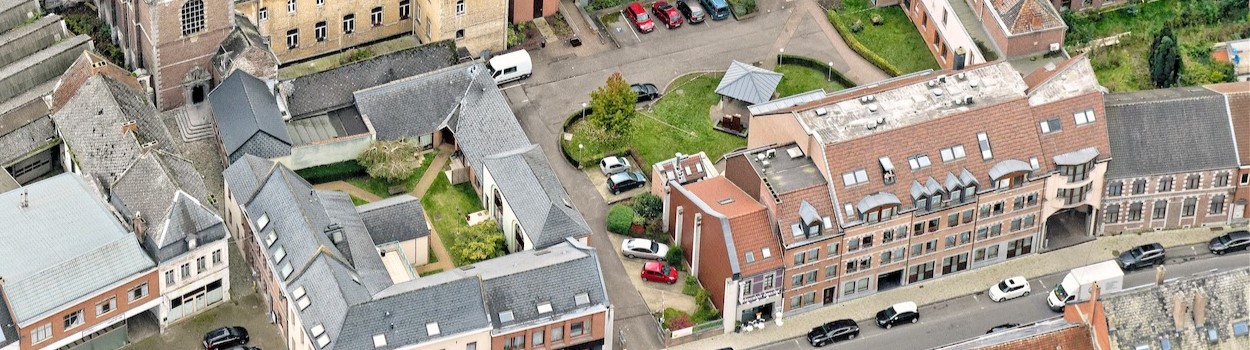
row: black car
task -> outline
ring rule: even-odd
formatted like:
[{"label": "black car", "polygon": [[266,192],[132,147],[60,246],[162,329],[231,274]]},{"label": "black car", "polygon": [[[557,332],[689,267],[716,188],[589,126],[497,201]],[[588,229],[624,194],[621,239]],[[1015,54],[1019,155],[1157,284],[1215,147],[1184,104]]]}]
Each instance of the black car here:
[{"label": "black car", "polygon": [[1121,268],[1127,271],[1162,264],[1166,258],[1164,247],[1160,244],[1156,243],[1152,243],[1133,248],[1123,253],[1118,257],[1117,262]]},{"label": "black car", "polygon": [[1209,243],[1208,247],[1211,252],[1217,255],[1221,255],[1228,252],[1233,252],[1243,250],[1250,248],[1250,231],[1241,230],[1243,231],[1233,231],[1212,239]]},{"label": "black car", "polygon": [[242,345],[238,346],[232,347],[231,348],[225,349],[223,350],[262,350],[260,349],[261,348]]},{"label": "black car", "polygon": [[205,336],[203,342],[204,347],[209,350],[214,350],[223,349],[246,344],[250,341],[248,331],[242,327],[234,326],[232,327],[222,327],[209,332]]},{"label": "black car", "polygon": [[1019,327],[1019,324],[1013,323],[1007,323],[1000,325],[996,326],[987,331],[986,334],[989,334],[1003,331]]},{"label": "black car", "polygon": [[855,321],[848,319],[843,319],[830,322],[824,324],[813,328],[807,335],[807,339],[810,345],[817,347],[822,347],[834,342],[854,339],[859,335],[860,331],[859,327]]},{"label": "black car", "polygon": [[658,99],[661,95],[658,89],[654,84],[647,83],[645,84],[632,84],[631,87],[637,96],[636,102],[644,102]]},{"label": "black car", "polygon": [[642,173],[638,171],[627,171],[611,175],[607,180],[608,190],[614,194],[619,194],[628,190],[641,186],[646,183],[646,179]]},{"label": "black car", "polygon": [[692,24],[702,23],[705,19],[705,14],[702,7],[698,6],[691,7],[693,6],[686,2],[691,0],[676,0],[676,6],[683,16],[687,18],[688,22]]},{"label": "black car", "polygon": [[891,306],[881,311],[876,314],[876,322],[881,328],[889,329],[896,324],[903,323],[914,323],[918,322],[920,317],[917,309],[917,305],[913,302],[903,302]]}]

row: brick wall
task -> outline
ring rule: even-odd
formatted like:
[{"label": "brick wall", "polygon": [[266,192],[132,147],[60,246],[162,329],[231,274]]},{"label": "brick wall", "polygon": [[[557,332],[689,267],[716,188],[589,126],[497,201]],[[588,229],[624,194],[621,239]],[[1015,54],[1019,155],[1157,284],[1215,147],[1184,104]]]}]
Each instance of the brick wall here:
[{"label": "brick wall", "polygon": [[[162,112],[185,104],[189,98],[189,86],[183,86],[192,71],[197,70],[212,73],[211,58],[233,26],[233,2],[226,0],[204,0],[204,30],[188,35],[182,35],[181,8],[188,0],[179,0],[157,3],[147,6],[146,13],[141,13],[138,19],[138,25],[142,26],[143,31],[140,35],[140,44],[145,65],[153,76],[153,83],[156,94],[156,105]],[[221,77],[213,77],[206,88],[210,88],[215,81],[219,81]]]},{"label": "brick wall", "polygon": [[[1123,178],[1108,181],[1102,190],[1106,198],[1102,205],[1104,216],[1098,219],[1102,224],[1102,234],[1112,234],[1224,224],[1228,222],[1235,203],[1234,195],[1238,191],[1235,187],[1238,181],[1236,169],[1223,169],[1211,171]],[[1195,189],[1185,189],[1189,176],[1200,176],[1200,185]],[[1160,218],[1155,216],[1155,202],[1164,200],[1166,210]],[[1217,213],[1212,213],[1212,200],[1217,196],[1223,196],[1222,205]],[[1192,216],[1184,215],[1185,200],[1195,200]],[[1226,186],[1215,186],[1215,179],[1222,174],[1227,174],[1229,180]],[[1133,204],[1140,204],[1140,218],[1136,220],[1130,218]],[[1133,194],[1135,182],[1144,181],[1145,192],[1140,194]],[[1171,179],[1171,190],[1162,190],[1167,179]],[[1119,195],[1112,195],[1115,186],[1120,186]],[[1118,205],[1115,213],[1110,209]]]},{"label": "brick wall", "polygon": [[1007,38],[1007,45],[1003,49],[1005,53],[1003,57],[1010,58],[1026,56],[1045,53],[1050,51],[1050,44],[1057,43],[1061,48],[1064,44],[1064,40],[1066,28],[1061,27],[1047,30],[1018,34]]},{"label": "brick wall", "polygon": [[[510,349],[530,349],[574,347],[575,345],[603,339],[606,335],[607,311],[588,315],[572,318],[530,328],[492,336],[490,349],[503,350],[506,342],[515,337],[524,336],[524,346]],[[572,324],[583,323],[584,334],[577,336],[571,336],[570,332]],[[561,341],[555,342],[551,341],[551,329],[562,328],[563,335]],[[534,345],[533,338],[536,333],[542,333],[542,342]]]},{"label": "brick wall", "polygon": [[[99,291],[94,295],[74,305],[61,305],[61,310],[41,320],[32,322],[28,327],[18,328],[21,349],[33,349],[39,346],[46,346],[70,336],[81,336],[80,332],[84,330],[105,322],[121,322],[113,319],[135,309],[144,304],[160,298],[162,293],[156,269],[152,268],[137,275],[111,289]],[[32,345],[32,332],[45,324],[51,324],[51,337]],[[64,328],[65,324],[64,317],[78,311],[82,312],[83,319],[82,323],[68,330]],[[97,314],[97,306],[111,298],[116,298],[115,309],[102,315]],[[129,291],[147,283],[148,294],[131,302]]]},{"label": "brick wall", "polygon": [[535,8],[536,4],[540,7],[538,13],[540,17],[553,16],[559,9],[559,2],[556,0],[509,0],[509,4],[508,8],[512,9],[508,19],[509,23],[518,23],[530,21],[535,18]]},{"label": "brick wall", "polygon": [[[721,219],[703,211],[694,203],[699,199],[687,197],[680,189],[674,188],[670,192],[670,212],[673,216],[669,221],[669,232],[674,235],[674,242],[680,245],[685,260],[698,270],[697,278],[708,291],[713,301],[723,300],[725,292],[723,286],[726,279],[732,278],[732,274]],[[699,227],[699,241],[695,241],[696,227]],[[694,256],[697,249],[699,257],[696,268]],[[701,216],[701,225],[697,224],[696,216]],[[745,261],[740,257],[739,262],[741,267]],[[680,240],[675,239],[679,233]]]}]

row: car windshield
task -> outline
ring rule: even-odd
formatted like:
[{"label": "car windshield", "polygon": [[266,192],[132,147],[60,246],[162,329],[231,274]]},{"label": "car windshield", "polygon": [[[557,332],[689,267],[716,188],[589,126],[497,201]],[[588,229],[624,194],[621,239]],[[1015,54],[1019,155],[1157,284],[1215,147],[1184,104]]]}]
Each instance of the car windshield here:
[{"label": "car windshield", "polygon": [[663,266],[661,269],[661,273],[666,276],[669,275],[672,269],[671,267],[667,266]]},{"label": "car windshield", "polygon": [[891,307],[886,309],[884,315],[886,319],[888,319],[894,317],[897,313],[893,307]]},{"label": "car windshield", "polygon": [[703,13],[702,9],[695,7],[691,7],[691,12],[693,16],[699,16],[703,14]]},{"label": "car windshield", "polygon": [[644,13],[638,13],[636,17],[636,20],[639,22],[645,21],[649,19],[649,18],[648,14]]},{"label": "car windshield", "polygon": [[1131,257],[1136,258],[1142,255],[1143,253],[1143,248],[1138,247],[1140,248],[1135,248],[1129,252]]},{"label": "car windshield", "polygon": [[1054,294],[1057,298],[1058,300],[1063,301],[1068,297],[1068,294],[1061,285],[1057,286],[1054,290]]},{"label": "car windshield", "polygon": [[1217,238],[1218,242],[1222,244],[1226,244],[1232,240],[1230,235],[1222,235]]},{"label": "car windshield", "polygon": [[653,252],[658,252],[659,250],[659,244],[656,242],[651,242],[650,249]]},{"label": "car windshield", "polygon": [[1003,281],[998,284],[998,289],[1001,291],[1007,291],[1009,288],[1007,281]]}]

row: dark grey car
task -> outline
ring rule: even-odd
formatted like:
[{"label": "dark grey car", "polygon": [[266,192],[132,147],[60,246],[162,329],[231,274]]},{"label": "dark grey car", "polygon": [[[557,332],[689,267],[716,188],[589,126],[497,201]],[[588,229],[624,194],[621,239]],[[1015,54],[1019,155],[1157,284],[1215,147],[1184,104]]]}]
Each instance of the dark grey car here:
[{"label": "dark grey car", "polygon": [[640,103],[658,99],[661,95],[658,89],[654,84],[645,83],[643,84],[632,84],[631,89],[636,93],[637,97],[636,102]]},{"label": "dark grey car", "polygon": [[1164,248],[1161,244],[1155,243],[1151,243],[1145,245],[1139,246],[1122,253],[1117,260],[1121,268],[1127,271],[1133,270],[1149,266],[1159,265],[1163,263],[1166,257]]},{"label": "dark grey car", "polygon": [[1242,231],[1233,231],[1212,239],[1209,243],[1208,247],[1211,252],[1217,255],[1221,255],[1225,253],[1243,250],[1250,248],[1250,231],[1240,230]]},{"label": "dark grey car", "polygon": [[627,171],[611,175],[607,180],[607,185],[610,192],[614,194],[618,194],[643,185],[646,183],[646,179],[642,173],[638,171]]},{"label": "dark grey car", "polygon": [[683,16],[687,18],[688,22],[692,24],[702,23],[705,19],[705,14],[701,6],[692,6],[686,1],[693,1],[691,0],[676,0],[676,6]]}]

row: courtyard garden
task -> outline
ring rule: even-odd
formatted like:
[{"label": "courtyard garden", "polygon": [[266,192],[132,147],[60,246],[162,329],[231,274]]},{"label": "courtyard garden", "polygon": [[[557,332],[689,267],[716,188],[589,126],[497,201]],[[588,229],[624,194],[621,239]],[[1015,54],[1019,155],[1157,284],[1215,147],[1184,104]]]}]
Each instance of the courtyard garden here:
[{"label": "courtyard garden", "polygon": [[[626,153],[631,148],[640,160],[639,168],[648,169],[652,163],[671,158],[678,152],[689,153],[704,151],[712,159],[717,159],[727,152],[746,145],[746,139],[715,130],[710,117],[711,108],[719,101],[720,96],[714,92],[722,74],[697,73],[680,77],[674,81],[661,100],[649,110],[639,111],[625,120],[628,126],[622,135],[613,135],[592,123],[590,114],[585,118],[566,126],[566,132],[571,133],[573,138],[561,140],[566,156],[585,166],[594,166],[603,156]],[[629,99],[633,100],[633,93],[629,90]],[[634,105],[630,100],[628,109]]]},{"label": "courtyard garden", "polygon": [[871,63],[877,66],[890,75],[895,76],[927,69],[940,69],[937,62],[926,46],[926,42],[915,26],[899,6],[890,6],[875,8],[866,0],[844,0],[841,7],[830,11],[828,15],[830,21],[851,48]]},{"label": "courtyard garden", "polygon": [[[501,251],[503,238],[493,221],[469,227],[466,220],[466,215],[485,209],[471,184],[467,183],[452,185],[445,174],[440,173],[421,199],[421,203],[432,228],[437,232],[452,259],[455,266],[462,266],[494,256]],[[486,251],[486,257],[474,256],[470,253]],[[485,247],[470,247],[476,243],[481,243]]]},{"label": "courtyard garden", "polygon": [[786,97],[818,89],[823,89],[827,92],[838,91],[847,88],[840,83],[826,78],[826,72],[822,72],[815,69],[797,65],[783,64],[775,67],[774,71],[782,73],[783,77],[776,89],[776,93],[781,97]]},{"label": "courtyard garden", "polygon": [[[1150,54],[1155,36],[1165,27],[1174,32],[1181,62],[1179,85],[1185,86],[1232,81],[1232,64],[1211,60],[1211,50],[1214,43],[1250,37],[1250,18],[1247,14],[1247,2],[1240,0],[1184,1],[1180,0],[1159,0],[1151,2],[1130,4],[1107,10],[1073,13],[1065,11],[1063,17],[1069,28],[1064,42],[1072,54],[1088,50],[1091,63],[1100,83],[1112,91],[1132,91],[1156,88],[1151,79]],[[1099,39],[1121,35],[1116,43],[1096,48]]]},{"label": "courtyard garden", "polygon": [[[400,159],[396,159],[405,170],[402,179],[396,179],[393,183],[379,177],[373,177],[368,173],[368,169],[357,160],[353,160],[297,170],[297,174],[314,184],[336,181],[343,181],[368,192],[383,198],[392,196],[392,189],[402,193],[413,191],[435,156],[435,152],[426,152],[418,155],[413,149],[411,156],[406,155]],[[363,198],[359,200],[367,202]]]}]

